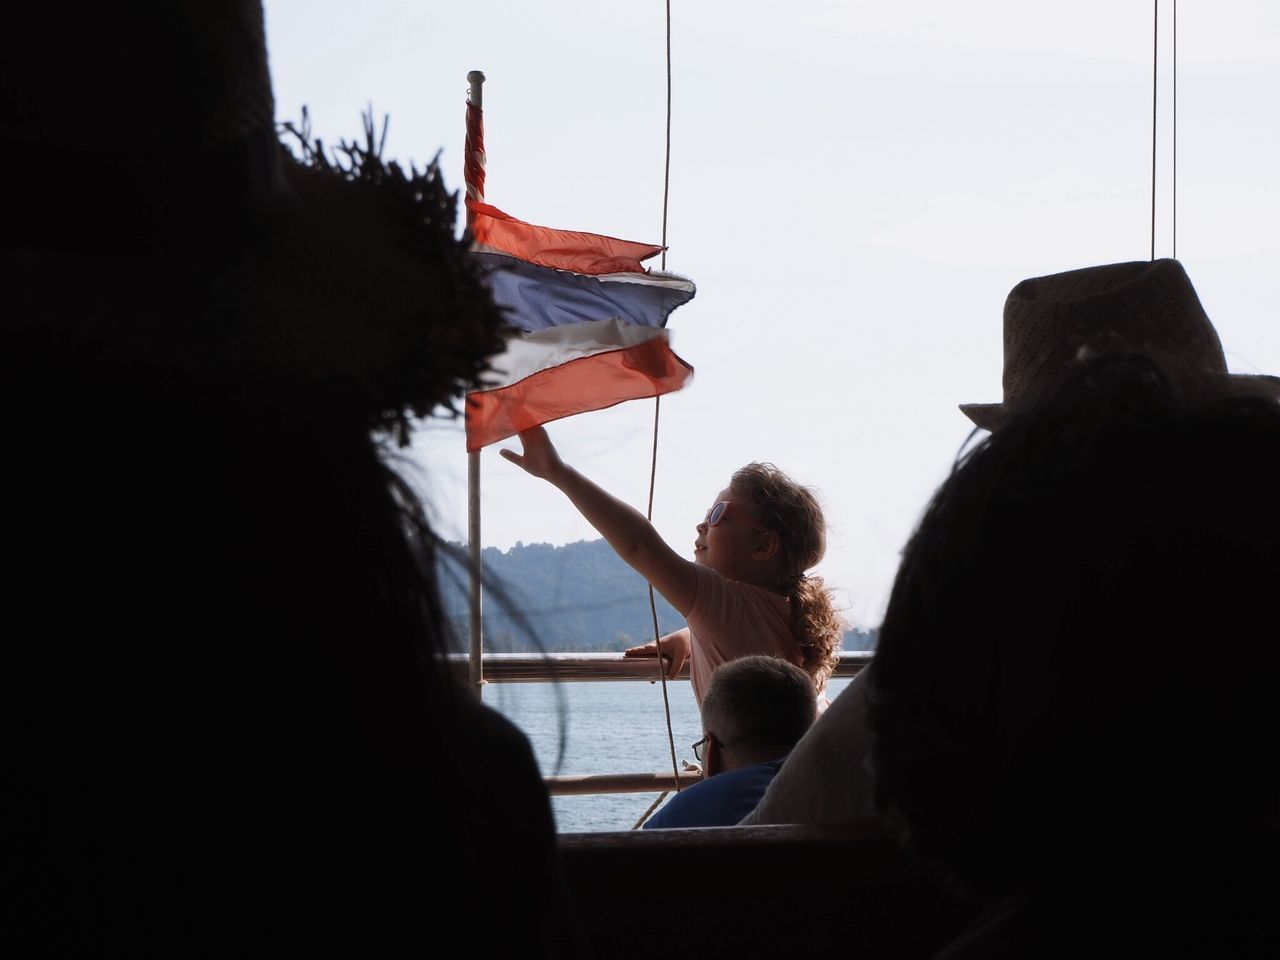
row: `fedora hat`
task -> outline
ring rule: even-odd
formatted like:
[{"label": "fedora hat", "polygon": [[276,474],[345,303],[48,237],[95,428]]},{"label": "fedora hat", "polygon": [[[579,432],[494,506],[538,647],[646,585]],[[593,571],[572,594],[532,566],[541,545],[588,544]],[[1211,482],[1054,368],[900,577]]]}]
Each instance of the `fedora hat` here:
[{"label": "fedora hat", "polygon": [[1222,345],[1181,263],[1173,258],[1099,265],[1021,281],[1008,295],[1003,312],[1004,365],[1002,403],[963,404],[959,407],[979,428],[997,429],[1010,414],[1026,406],[1060,381],[1077,361],[1086,357],[1118,352],[1146,353],[1158,358],[1183,377],[1201,382],[1210,392],[1251,392],[1280,398],[1280,378],[1228,374]]},{"label": "fedora hat", "polygon": [[3,147],[5,228],[2,232],[0,350],[11,377],[43,358],[69,378],[88,365],[94,370],[142,368],[225,387],[228,396],[308,419],[357,419],[407,435],[407,419],[455,404],[462,390],[482,377],[488,357],[501,348],[505,323],[455,231],[457,199],[444,188],[435,162],[420,171],[385,162],[370,119],[363,139],[327,150],[304,128],[277,126],[260,0],[146,0],[136,4],[24,5],[7,15],[0,60],[0,143]]}]

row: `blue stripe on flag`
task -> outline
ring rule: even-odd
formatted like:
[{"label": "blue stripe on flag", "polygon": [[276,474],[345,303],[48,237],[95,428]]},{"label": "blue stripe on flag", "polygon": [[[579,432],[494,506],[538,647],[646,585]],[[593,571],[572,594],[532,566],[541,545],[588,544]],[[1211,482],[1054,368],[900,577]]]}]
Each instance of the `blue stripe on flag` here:
[{"label": "blue stripe on flag", "polygon": [[485,252],[473,254],[487,267],[487,279],[496,303],[509,309],[508,320],[514,326],[528,332],[567,324],[617,318],[637,325],[664,327],[671,311],[692,299],[696,290],[691,281],[664,274],[620,274],[589,276],[543,267],[509,256]]}]

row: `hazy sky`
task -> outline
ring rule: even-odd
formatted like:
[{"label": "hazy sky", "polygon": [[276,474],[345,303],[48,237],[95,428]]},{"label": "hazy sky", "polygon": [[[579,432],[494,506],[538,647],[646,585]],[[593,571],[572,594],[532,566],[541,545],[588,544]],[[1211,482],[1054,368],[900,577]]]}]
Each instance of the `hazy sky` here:
[{"label": "hazy sky", "polygon": [[[697,370],[690,387],[662,399],[654,520],[670,544],[691,550],[695,525],[735,468],[751,460],[771,460],[821,492],[831,527],[827,557],[820,567],[858,626],[874,626],[882,616],[900,550],[970,430],[956,404],[1001,399],[1001,307],[1010,288],[1023,278],[1151,254],[1152,3],[1148,2],[740,2],[672,2],[673,103],[667,268],[693,278],[699,294],[669,322],[674,349]],[[447,185],[460,189],[467,70],[484,70],[489,202],[524,220],[646,241],[661,239],[666,89],[664,4],[577,0],[438,2],[266,0],[267,28],[278,120],[296,119],[306,104],[316,133],[328,141],[358,135],[365,105],[390,116],[387,157],[421,164],[439,152]],[[1183,0],[1178,9],[1177,250],[1220,334],[1232,371],[1280,373],[1280,110],[1280,4]],[[550,425],[565,459],[643,511],[648,496],[654,401],[636,401]],[[482,455],[482,540],[487,547],[596,537],[556,490],[523,474],[489,448]],[[442,535],[466,539],[466,460],[461,424],[427,424],[413,448]],[[1172,254],[1172,3],[1162,3],[1157,256]]]}]

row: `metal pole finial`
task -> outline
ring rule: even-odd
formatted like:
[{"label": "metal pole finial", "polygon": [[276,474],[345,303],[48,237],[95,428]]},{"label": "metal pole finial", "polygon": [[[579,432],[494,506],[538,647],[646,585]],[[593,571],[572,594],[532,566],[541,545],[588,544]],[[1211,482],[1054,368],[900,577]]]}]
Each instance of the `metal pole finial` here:
[{"label": "metal pole finial", "polygon": [[486,78],[483,72],[478,70],[473,70],[468,72],[467,79],[469,85],[468,98],[468,102],[478,107],[482,107],[482,86]]}]

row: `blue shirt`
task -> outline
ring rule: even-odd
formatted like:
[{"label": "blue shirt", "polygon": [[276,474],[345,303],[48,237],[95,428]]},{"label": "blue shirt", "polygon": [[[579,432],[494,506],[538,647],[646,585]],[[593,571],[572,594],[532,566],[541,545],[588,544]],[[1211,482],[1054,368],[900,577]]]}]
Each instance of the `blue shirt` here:
[{"label": "blue shirt", "polygon": [[703,780],[676,794],[644,824],[643,828],[702,827],[735,825],[755,807],[784,761],[785,757],[722,773]]}]

